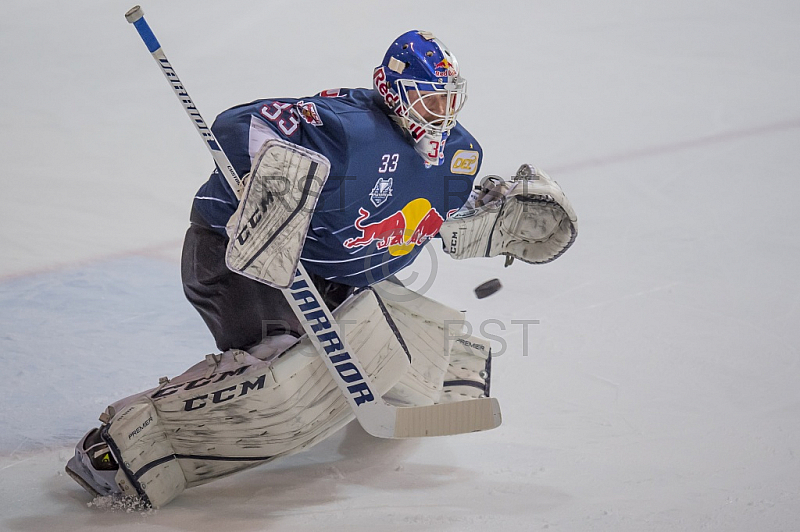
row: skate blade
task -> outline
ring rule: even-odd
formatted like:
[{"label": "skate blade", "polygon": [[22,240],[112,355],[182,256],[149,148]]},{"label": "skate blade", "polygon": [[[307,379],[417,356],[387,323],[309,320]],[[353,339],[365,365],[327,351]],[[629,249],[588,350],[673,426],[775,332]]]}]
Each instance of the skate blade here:
[{"label": "skate blade", "polygon": [[76,472],[70,469],[68,464],[65,467],[65,472],[82,487],[94,497],[100,497],[103,496],[89,484]]},{"label": "skate blade", "polygon": [[65,466],[65,472],[90,494],[93,496],[93,500],[88,505],[101,510],[132,512],[140,512],[144,515],[154,511],[149,502],[139,497],[133,496],[127,496],[119,493],[107,494],[102,494],[98,492],[89,484],[76,472]]}]

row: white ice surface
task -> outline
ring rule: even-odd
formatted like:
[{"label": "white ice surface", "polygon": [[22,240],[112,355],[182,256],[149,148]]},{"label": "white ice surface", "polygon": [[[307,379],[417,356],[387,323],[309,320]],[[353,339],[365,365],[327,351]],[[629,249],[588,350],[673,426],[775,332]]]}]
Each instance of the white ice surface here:
[{"label": "white ice surface", "polygon": [[[436,282],[427,294],[467,312],[474,325],[503,340],[505,348],[494,364],[493,390],[503,406],[504,426],[488,433],[417,441],[383,441],[368,437],[356,424],[303,454],[186,492],[170,506],[149,515],[88,508],[89,497],[61,472],[74,444],[109,402],[152,386],[160,375],[176,375],[214,349],[210,336],[181,293],[177,258],[192,195],[212,167],[209,157],[124,13],[131,5],[118,0],[57,2],[4,0],[0,28],[0,376],[0,529],[12,531],[116,530],[120,531],[395,530],[791,531],[800,529],[800,292],[800,208],[800,3],[787,1],[675,0],[668,2],[472,1],[419,3],[337,2],[154,1],[142,7],[170,59],[207,120],[229,106],[261,97],[303,95],[338,86],[365,86],[391,38],[412,27],[434,30],[456,53],[470,84],[470,100],[461,118],[485,147],[484,171],[509,176],[523,161],[538,164],[562,184],[579,214],[581,233],[573,249],[552,265],[502,267],[502,260],[454,262],[437,252],[418,261],[418,284],[435,269]],[[490,277],[500,277],[506,289],[479,302],[470,289]],[[525,331],[518,320],[540,320]]]}]

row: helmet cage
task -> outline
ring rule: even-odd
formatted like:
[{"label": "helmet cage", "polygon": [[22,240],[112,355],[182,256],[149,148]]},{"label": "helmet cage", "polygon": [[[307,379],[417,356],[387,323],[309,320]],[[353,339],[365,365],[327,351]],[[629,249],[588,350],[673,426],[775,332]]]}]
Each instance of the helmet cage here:
[{"label": "helmet cage", "polygon": [[457,116],[467,99],[466,86],[466,78],[455,78],[451,81],[443,83],[400,78],[396,80],[394,84],[405,114],[404,118],[417,124],[431,134],[440,134],[448,131],[457,125]]},{"label": "helmet cage", "polygon": [[434,137],[443,135],[456,126],[458,114],[466,101],[466,80],[461,76],[457,60],[447,47],[430,32],[411,30],[398,37],[385,54],[384,59],[373,73],[373,85],[402,127],[406,128],[417,141],[426,133]]}]

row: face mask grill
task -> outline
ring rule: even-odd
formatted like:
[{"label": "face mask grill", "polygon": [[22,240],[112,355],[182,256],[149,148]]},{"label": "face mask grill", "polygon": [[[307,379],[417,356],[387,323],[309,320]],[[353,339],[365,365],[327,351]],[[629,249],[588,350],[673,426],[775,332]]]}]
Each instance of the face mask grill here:
[{"label": "face mask grill", "polygon": [[402,103],[406,111],[406,118],[418,124],[431,134],[438,134],[449,131],[456,125],[458,114],[462,109],[467,97],[466,92],[466,79],[458,78],[454,81],[443,83],[437,83],[405,79],[396,80],[396,86]]}]

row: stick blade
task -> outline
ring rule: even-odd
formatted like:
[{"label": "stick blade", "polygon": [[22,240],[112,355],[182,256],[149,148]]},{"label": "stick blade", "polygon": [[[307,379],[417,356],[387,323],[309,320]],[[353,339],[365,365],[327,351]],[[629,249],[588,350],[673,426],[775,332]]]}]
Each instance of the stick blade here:
[{"label": "stick blade", "polygon": [[499,403],[496,398],[481,398],[469,400],[420,407],[398,408],[393,438],[407,438],[441,436],[488,430],[498,427],[502,421]]}]

